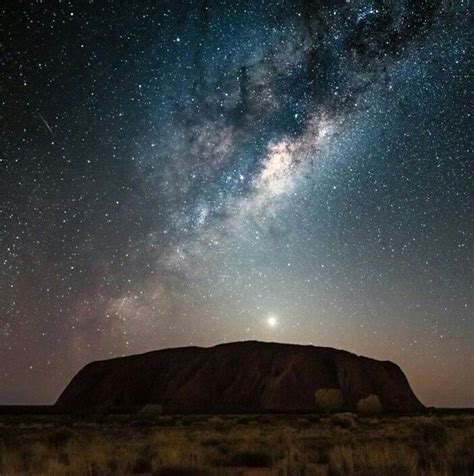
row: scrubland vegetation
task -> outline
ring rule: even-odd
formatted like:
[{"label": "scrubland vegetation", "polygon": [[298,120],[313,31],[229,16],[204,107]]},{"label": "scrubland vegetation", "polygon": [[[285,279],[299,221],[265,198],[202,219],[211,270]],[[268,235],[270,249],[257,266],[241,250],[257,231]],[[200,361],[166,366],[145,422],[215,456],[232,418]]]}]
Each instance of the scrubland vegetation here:
[{"label": "scrubland vegetation", "polygon": [[[359,416],[349,413],[302,415],[164,416],[151,407],[135,415],[91,416],[86,417],[51,415],[0,415],[0,474],[89,475],[230,475],[394,475],[472,475],[474,471],[474,413],[439,413],[415,416]],[[369,414],[377,403],[372,400],[369,407]]]}]

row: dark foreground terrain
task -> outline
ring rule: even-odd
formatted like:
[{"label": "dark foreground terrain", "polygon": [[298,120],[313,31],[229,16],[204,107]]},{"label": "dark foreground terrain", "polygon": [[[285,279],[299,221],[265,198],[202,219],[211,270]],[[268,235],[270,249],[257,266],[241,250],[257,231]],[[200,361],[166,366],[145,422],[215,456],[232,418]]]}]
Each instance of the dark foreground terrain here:
[{"label": "dark foreground terrain", "polygon": [[144,475],[394,475],[472,475],[474,471],[474,411],[444,412],[439,411],[415,416],[359,416],[348,413],[328,415],[291,415],[168,416],[156,415],[151,411],[133,415],[84,416],[58,415],[39,410],[26,415],[22,409],[9,411],[0,407],[0,474],[99,475],[139,474]]}]

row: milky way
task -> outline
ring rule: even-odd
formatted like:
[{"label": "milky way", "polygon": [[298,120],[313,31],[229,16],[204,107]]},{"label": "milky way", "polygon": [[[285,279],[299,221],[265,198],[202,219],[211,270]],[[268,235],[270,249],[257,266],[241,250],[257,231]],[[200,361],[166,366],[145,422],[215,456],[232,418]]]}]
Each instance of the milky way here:
[{"label": "milky way", "polygon": [[472,80],[469,3],[436,0],[362,1],[278,1],[192,0],[149,2],[47,2],[2,8],[6,24],[1,60],[2,74],[0,403],[52,403],[73,374],[88,361],[180,345],[209,345],[236,340],[257,339],[336,347],[401,364],[424,404],[474,406],[473,231]]}]

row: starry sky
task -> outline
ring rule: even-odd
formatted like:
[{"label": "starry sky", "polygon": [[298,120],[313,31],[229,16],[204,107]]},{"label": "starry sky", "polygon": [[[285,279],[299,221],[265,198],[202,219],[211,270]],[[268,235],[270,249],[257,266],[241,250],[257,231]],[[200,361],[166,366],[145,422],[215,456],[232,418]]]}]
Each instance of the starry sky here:
[{"label": "starry sky", "polygon": [[473,234],[472,65],[469,2],[461,0],[184,0],[90,2],[12,2],[2,5],[1,91],[0,404],[51,404],[75,373],[89,361],[174,346],[203,345],[250,339],[330,346],[400,364],[417,394],[426,405],[474,406]]}]

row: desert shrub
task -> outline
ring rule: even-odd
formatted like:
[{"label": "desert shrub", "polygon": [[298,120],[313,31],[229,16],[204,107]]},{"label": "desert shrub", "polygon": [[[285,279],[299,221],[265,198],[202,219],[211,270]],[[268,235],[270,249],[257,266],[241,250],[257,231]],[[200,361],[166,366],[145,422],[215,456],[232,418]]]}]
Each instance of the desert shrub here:
[{"label": "desert shrub", "polygon": [[416,440],[423,442],[423,444],[427,444],[427,443],[439,446],[445,446],[448,437],[446,428],[438,421],[423,420],[419,421],[415,427],[414,435]]},{"label": "desert shrub", "polygon": [[157,416],[162,415],[163,411],[161,405],[157,404],[148,404],[143,407],[142,408],[140,412],[142,415],[149,416]]},{"label": "desert shrub", "polygon": [[127,424],[131,427],[143,428],[144,427],[151,427],[155,426],[156,422],[152,416],[144,416],[143,418],[135,419],[132,420]]},{"label": "desert shrub", "polygon": [[354,472],[354,468],[353,451],[351,447],[338,445],[331,449],[328,454],[329,462],[329,473],[332,475],[345,475],[350,474]]},{"label": "desert shrub", "polygon": [[175,418],[170,416],[163,416],[158,419],[155,420],[154,423],[157,426],[167,427],[171,427],[175,425]]},{"label": "desert shrub", "polygon": [[235,452],[236,447],[239,446],[240,442],[234,438],[230,438],[219,436],[212,436],[203,439],[200,443],[202,448],[206,451],[212,449],[212,453],[217,455],[217,457],[215,461],[219,467],[227,463],[227,456]]},{"label": "desert shrub", "polygon": [[229,427],[229,423],[225,421],[226,420],[222,418],[217,416],[214,416],[209,418],[208,422],[212,427],[215,431],[222,432],[226,431]]},{"label": "desert shrub", "polygon": [[315,393],[315,403],[318,410],[325,412],[335,412],[339,411],[343,408],[344,404],[344,400],[340,389],[334,388],[320,388]]},{"label": "desert shrub", "polygon": [[131,472],[134,473],[148,473],[152,471],[152,465],[150,460],[143,457],[137,457],[132,463],[131,468]]},{"label": "desert shrub", "polygon": [[318,415],[309,415],[308,414],[307,419],[310,423],[319,423],[321,421],[321,417]]},{"label": "desert shrub", "polygon": [[265,453],[257,452],[241,452],[233,455],[230,460],[230,466],[253,467],[270,467],[272,463],[271,456]]},{"label": "desert shrub", "polygon": [[470,475],[474,474],[474,453],[472,443],[474,440],[474,427],[461,431],[457,431],[451,434],[449,439],[445,447],[445,449],[451,464],[452,474],[463,474]]},{"label": "desert shrub", "polygon": [[255,424],[255,420],[253,416],[238,416],[236,422],[237,423],[243,425]]},{"label": "desert shrub", "polygon": [[338,413],[331,416],[330,420],[332,424],[338,426],[342,428],[352,428],[356,426],[356,422],[355,417],[353,414],[349,413]]},{"label": "desert shrub", "polygon": [[205,438],[205,439],[201,441],[201,445],[206,447],[215,447],[219,446],[222,442],[222,438],[212,437],[208,437],[210,438]]},{"label": "desert shrub", "polygon": [[368,476],[407,476],[415,474],[417,459],[416,452],[405,445],[377,442],[354,445],[338,445],[331,449],[329,453],[329,475],[342,475],[354,474]]},{"label": "desert shrub", "polygon": [[382,412],[382,406],[379,398],[376,394],[372,394],[367,397],[359,400],[357,404],[357,409],[360,414],[367,415],[372,415],[377,414]]},{"label": "desert shrub", "polygon": [[330,458],[329,449],[327,448],[320,448],[319,451],[319,456],[318,460],[319,464],[326,465],[328,465],[330,462]]},{"label": "desert shrub", "polygon": [[311,427],[311,421],[308,420],[310,419],[304,418],[298,418],[298,419],[292,422],[291,425],[292,426],[299,429],[307,429]]},{"label": "desert shrub", "polygon": [[50,444],[55,447],[61,447],[67,444],[70,440],[74,438],[75,434],[74,431],[69,428],[65,427],[60,427],[58,428],[54,428],[48,431],[45,436],[46,441]]}]

